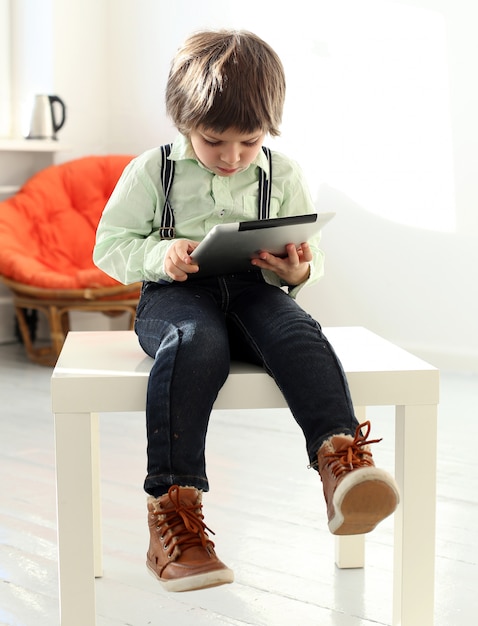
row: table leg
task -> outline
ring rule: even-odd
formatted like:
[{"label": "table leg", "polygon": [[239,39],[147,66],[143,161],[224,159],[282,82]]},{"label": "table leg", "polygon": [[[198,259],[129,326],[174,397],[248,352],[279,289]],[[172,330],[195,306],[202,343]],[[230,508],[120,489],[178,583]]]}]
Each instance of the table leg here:
[{"label": "table leg", "polygon": [[101,483],[100,460],[100,445],[99,416],[96,412],[91,415],[91,433],[92,477],[93,518],[94,548],[94,565],[95,577],[102,577],[103,573],[103,565],[102,558],[103,554],[102,545],[102,529],[101,506]]},{"label": "table leg", "polygon": [[363,568],[365,560],[365,535],[351,535],[335,536],[335,563],[340,569]]},{"label": "table leg", "polygon": [[395,515],[393,617],[393,626],[432,626],[434,622],[435,527],[436,500],[437,406],[433,405],[422,406],[396,406],[396,434],[395,473],[401,492],[401,502]]},{"label": "table leg", "polygon": [[[335,562],[337,566],[342,569],[355,568],[363,568],[365,561],[365,535],[351,535],[349,536],[335,536]],[[366,407],[354,406],[354,413],[361,424],[366,420]]]},{"label": "table leg", "polygon": [[61,626],[95,626],[96,622],[94,572],[94,509],[92,491],[93,472],[92,467],[92,422],[90,414],[80,413],[56,413],[55,420],[57,507],[60,605]]}]

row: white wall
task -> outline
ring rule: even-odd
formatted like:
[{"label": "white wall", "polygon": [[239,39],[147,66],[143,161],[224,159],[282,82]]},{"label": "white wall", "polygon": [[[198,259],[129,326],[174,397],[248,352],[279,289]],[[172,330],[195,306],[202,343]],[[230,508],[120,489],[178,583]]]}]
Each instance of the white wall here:
[{"label": "white wall", "polygon": [[82,155],[106,153],[110,151],[110,121],[115,112],[111,110],[112,93],[109,84],[110,51],[109,46],[109,3],[104,0],[77,0],[66,2],[59,0],[50,0],[53,5],[54,30],[53,34],[54,50],[54,90],[67,104],[67,122],[57,137],[72,147],[72,151],[61,156],[64,160]]},{"label": "white wall", "polygon": [[10,119],[11,107],[11,89],[10,82],[11,76],[10,65],[11,61],[10,42],[10,13],[9,0],[0,0],[0,138],[9,136],[11,132],[11,123]]},{"label": "white wall", "polygon": [[[301,302],[325,325],[364,325],[443,367],[478,370],[477,294],[478,240],[478,122],[478,84],[476,80],[478,3],[469,0],[316,0],[313,12],[309,1],[298,0],[277,10],[275,1],[243,0],[238,6],[214,0],[192,3],[187,0],[84,0],[52,0],[54,19],[54,91],[68,102],[68,120],[59,137],[73,148],[63,159],[90,153],[121,152],[136,153],[172,138],[174,132],[164,113],[164,90],[170,58],[185,36],[198,28],[230,26],[253,30],[270,42],[284,59],[289,85],[282,139],[270,143],[301,161],[321,208],[337,210],[337,218],[324,230],[323,245],[327,253],[326,278],[301,296]],[[399,36],[395,15],[416,24],[415,44],[423,34],[423,54],[417,57],[421,74],[413,66],[401,68],[401,104],[389,119],[383,114],[378,121],[369,111],[377,94],[365,93],[363,86],[392,85],[391,76],[378,73],[373,46]],[[343,80],[330,70],[334,52],[328,40],[332,26],[337,28],[337,37],[352,37],[358,54],[370,48],[370,65],[360,66],[359,83],[351,85],[354,74],[343,73]],[[428,58],[428,22],[439,35],[443,28],[441,59],[443,93],[436,107],[420,108],[437,66],[437,58]],[[378,215],[381,206],[404,205],[413,213],[417,196],[429,199],[430,227],[417,227]],[[446,195],[445,209],[453,211],[454,226],[447,231],[437,229],[432,216]],[[415,115],[408,159],[401,138],[410,128],[397,129],[404,107],[408,116]],[[426,158],[428,148],[439,137],[436,149],[444,151],[441,161]],[[375,153],[374,167],[384,174],[374,178],[372,169],[360,192],[359,185]],[[399,149],[405,174],[400,177],[393,154]],[[396,60],[398,66],[407,42],[398,39]],[[354,185],[350,154],[357,154]],[[436,127],[430,126],[430,117],[441,109]],[[338,5],[344,9],[337,24]],[[416,99],[416,113],[408,105]],[[370,28],[376,18],[379,29]]]},{"label": "white wall", "polygon": [[[453,175],[453,194],[456,228],[449,232],[412,228],[378,218],[356,200],[339,189],[327,187],[321,193],[321,206],[334,207],[338,213],[337,219],[324,234],[323,244],[327,254],[328,263],[325,280],[315,293],[304,294],[305,304],[321,312],[320,318],[324,324],[362,324],[414,351],[441,367],[478,370],[478,334],[475,321],[478,317],[478,176],[478,125],[476,112],[478,108],[478,83],[472,79],[478,60],[478,42],[473,29],[478,20],[478,5],[473,0],[411,1],[398,3],[436,11],[443,19],[446,34]],[[437,171],[430,183],[430,196],[443,173]],[[422,162],[415,165],[416,176],[422,176],[428,163]],[[423,126],[434,112],[432,108],[423,113]],[[384,155],[389,133],[385,132],[382,138]],[[404,176],[403,187],[409,186],[409,180]]]}]

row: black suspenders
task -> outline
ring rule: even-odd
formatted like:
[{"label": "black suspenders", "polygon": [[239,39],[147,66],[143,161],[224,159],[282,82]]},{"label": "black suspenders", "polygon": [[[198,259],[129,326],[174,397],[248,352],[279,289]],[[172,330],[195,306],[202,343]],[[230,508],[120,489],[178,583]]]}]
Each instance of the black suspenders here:
[{"label": "black suspenders", "polygon": [[[159,232],[161,239],[172,239],[175,237],[174,218],[174,213],[169,200],[169,196],[174,176],[174,162],[168,159],[171,150],[172,144],[161,145],[161,182],[165,198],[165,202],[162,214]],[[262,148],[267,157],[269,165],[269,178],[268,180],[263,169],[259,168],[258,220],[269,218],[270,210],[272,171],[272,162],[270,149],[263,146]]]},{"label": "black suspenders", "polygon": [[263,146],[262,148],[267,158],[269,167],[269,176],[268,180],[263,169],[259,167],[259,185],[258,208],[258,219],[268,219],[270,212],[271,191],[272,181],[272,161],[270,149]]},{"label": "black suspenders", "polygon": [[161,182],[164,194],[165,194],[165,204],[164,204],[159,232],[161,239],[172,239],[175,237],[174,218],[174,214],[169,201],[169,197],[174,175],[174,162],[168,159],[168,157],[171,151],[172,144],[167,144],[162,146],[161,147]]}]

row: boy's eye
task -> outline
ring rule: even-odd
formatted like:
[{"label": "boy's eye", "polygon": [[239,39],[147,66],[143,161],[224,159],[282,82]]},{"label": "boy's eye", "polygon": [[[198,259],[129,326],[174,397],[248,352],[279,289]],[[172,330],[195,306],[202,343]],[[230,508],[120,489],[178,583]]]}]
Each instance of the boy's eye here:
[{"label": "boy's eye", "polygon": [[[214,141],[203,138],[204,142],[209,146],[213,146],[211,147],[217,146],[221,144],[221,141]],[[247,147],[253,147],[258,144],[259,140],[260,139],[256,139],[252,141],[246,141],[242,143]]]}]

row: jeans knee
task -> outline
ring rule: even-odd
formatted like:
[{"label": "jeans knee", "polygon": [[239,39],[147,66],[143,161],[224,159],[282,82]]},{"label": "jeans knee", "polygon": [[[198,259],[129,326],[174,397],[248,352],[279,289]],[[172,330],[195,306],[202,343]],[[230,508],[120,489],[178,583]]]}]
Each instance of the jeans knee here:
[{"label": "jeans knee", "polygon": [[196,320],[187,320],[177,323],[149,319],[151,320],[138,320],[135,328],[138,336],[139,342],[145,352],[155,359],[158,355],[164,358],[174,354],[174,359],[181,355],[185,359],[189,359],[191,363],[201,363],[205,365],[210,362],[219,365],[228,366],[230,358],[229,345],[227,331]]}]

